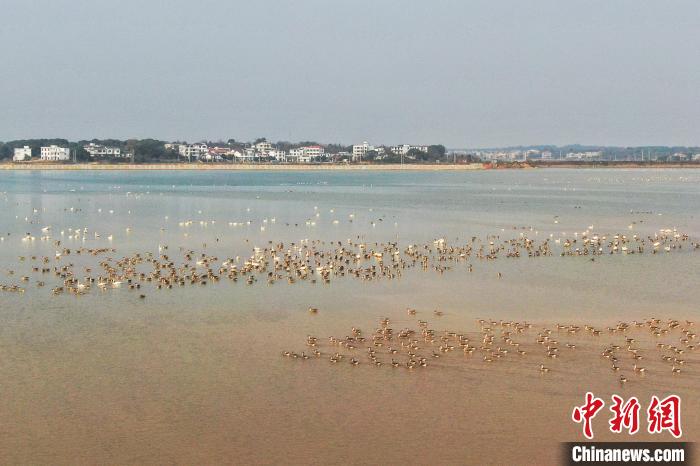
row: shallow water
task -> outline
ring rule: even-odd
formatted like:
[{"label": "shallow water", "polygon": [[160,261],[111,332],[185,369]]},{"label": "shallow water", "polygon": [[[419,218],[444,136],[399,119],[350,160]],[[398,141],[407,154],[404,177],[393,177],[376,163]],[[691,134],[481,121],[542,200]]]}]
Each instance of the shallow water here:
[{"label": "shallow water", "polygon": [[[700,299],[700,253],[686,249],[666,254],[601,256],[593,262],[583,257],[548,257],[473,261],[473,273],[460,264],[443,274],[410,269],[399,279],[366,282],[345,277],[327,283],[222,283],[168,290],[145,289],[146,300],[126,289],[57,296],[29,281],[24,293],[0,293],[0,420],[0,457],[3,463],[48,464],[107,463],[300,463],[336,461],[370,463],[539,462],[522,452],[537,445],[547,461],[558,454],[556,441],[578,440],[578,427],[569,420],[570,410],[590,386],[603,391],[616,389],[615,379],[602,371],[574,381],[555,372],[545,381],[536,372],[537,358],[513,369],[430,370],[414,373],[294,363],[280,356],[281,351],[302,349],[306,335],[346,335],[354,325],[370,331],[384,315],[400,327],[411,324],[405,307],[415,307],[435,328],[476,330],[476,318],[607,324],[648,317],[698,319]],[[524,171],[438,172],[5,172],[0,180],[0,284],[17,284],[32,264],[17,257],[54,256],[60,239],[63,247],[116,248],[112,256],[159,251],[166,244],[173,257],[181,247],[221,257],[249,257],[253,248],[302,240],[425,243],[441,237],[454,244],[495,234],[506,240],[524,235],[537,240],[571,238],[590,227],[599,234],[651,235],[662,229],[674,229],[700,240],[700,172],[693,170],[544,170]],[[683,379],[650,378],[636,387],[640,394],[673,389],[686,396],[686,411],[698,406],[697,372],[691,364]],[[698,421],[689,416],[686,439],[698,440]],[[82,266],[95,258],[71,256],[70,260]],[[85,228],[89,233],[70,239],[72,230]],[[431,313],[437,307],[446,314],[437,320]],[[318,316],[307,313],[309,306],[319,307]]]}]

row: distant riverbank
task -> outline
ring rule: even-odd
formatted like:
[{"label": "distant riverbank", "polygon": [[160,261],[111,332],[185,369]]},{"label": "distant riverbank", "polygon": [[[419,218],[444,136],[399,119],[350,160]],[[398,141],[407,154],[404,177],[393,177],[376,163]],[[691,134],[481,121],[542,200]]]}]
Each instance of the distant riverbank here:
[{"label": "distant riverbank", "polygon": [[587,162],[575,162],[535,162],[531,164],[532,168],[589,168],[593,169],[602,168],[700,168],[700,163],[696,162],[646,162],[624,161]]},{"label": "distant riverbank", "polygon": [[77,170],[178,170],[211,171],[223,170],[228,171],[297,171],[328,170],[351,171],[361,170],[382,171],[446,171],[522,169],[545,168],[570,168],[589,169],[612,168],[652,168],[656,169],[691,168],[700,168],[700,163],[672,163],[610,162],[566,162],[504,163],[438,164],[353,164],[349,165],[333,164],[306,164],[284,165],[256,164],[233,164],[201,163],[197,164],[175,163],[143,164],[61,163],[29,162],[31,163],[0,163],[0,170],[62,170],[66,171]]},{"label": "distant riverbank", "polygon": [[312,170],[420,170],[428,171],[443,170],[478,170],[485,169],[481,163],[468,164],[436,164],[372,165],[368,164],[358,165],[315,164],[301,165],[225,164],[211,164],[207,163],[195,164],[105,164],[88,164],[34,163],[9,163],[0,165],[0,169],[11,170],[244,170],[284,170],[288,171],[297,170],[307,171]]}]

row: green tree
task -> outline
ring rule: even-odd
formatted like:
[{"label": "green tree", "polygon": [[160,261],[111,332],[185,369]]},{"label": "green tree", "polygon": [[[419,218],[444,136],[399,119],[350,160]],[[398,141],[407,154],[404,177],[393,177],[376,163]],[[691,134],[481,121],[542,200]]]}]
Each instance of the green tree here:
[{"label": "green tree", "polygon": [[444,145],[429,145],[427,154],[430,160],[435,160],[444,158],[446,153],[446,149]]}]

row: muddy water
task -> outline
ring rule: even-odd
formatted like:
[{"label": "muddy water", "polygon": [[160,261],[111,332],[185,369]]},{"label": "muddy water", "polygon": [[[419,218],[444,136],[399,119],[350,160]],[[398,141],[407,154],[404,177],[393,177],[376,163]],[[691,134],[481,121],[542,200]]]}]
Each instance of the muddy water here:
[{"label": "muddy water", "polygon": [[[53,257],[59,247],[115,248],[114,257],[158,251],[165,244],[173,257],[181,247],[222,257],[249,256],[253,247],[301,240],[430,243],[440,237],[456,244],[474,236],[565,238],[591,227],[602,234],[647,235],[673,228],[699,240],[700,174],[691,170],[539,170],[530,172],[428,173],[9,173],[0,180],[1,283],[23,285],[25,293],[0,292],[0,459],[10,464],[141,464],[286,463],[553,464],[559,455],[558,442],[582,439],[579,426],[570,421],[571,410],[589,389],[606,400],[614,392],[642,399],[674,392],[682,396],[684,437],[699,440],[697,356],[687,353],[682,373],[674,377],[645,329],[634,329],[649,373],[637,377],[627,356],[621,370],[630,380],[623,387],[600,352],[606,344],[624,342],[624,335],[560,335],[578,347],[551,361],[535,341],[538,332],[559,322],[604,326],[651,317],[699,320],[699,254],[687,249],[667,254],[606,256],[595,259],[568,257],[474,260],[472,273],[463,263],[442,274],[414,269],[395,280],[360,281],[345,276],[329,283],[220,283],[169,290],[94,290],[82,296],[52,295],[53,277],[40,289],[31,268],[31,255]],[[397,330],[425,319],[433,329],[478,333],[477,318],[531,321],[536,326],[518,338],[529,351],[524,357],[508,356],[494,363],[455,354],[433,359],[421,370],[370,366],[362,352],[359,365],[332,364],[325,358],[303,361],[282,357],[282,351],[304,351],[307,334],[322,338],[322,353],[327,336],[345,337],[355,326],[370,334],[385,315]],[[93,256],[63,258],[81,266],[95,265]],[[596,419],[600,440],[613,440],[602,419]],[[71,239],[72,231],[86,228],[88,233]],[[545,375],[538,371],[542,362],[552,369]],[[407,316],[406,307],[416,307],[417,316]],[[320,308],[317,315],[308,314],[309,305]]]}]

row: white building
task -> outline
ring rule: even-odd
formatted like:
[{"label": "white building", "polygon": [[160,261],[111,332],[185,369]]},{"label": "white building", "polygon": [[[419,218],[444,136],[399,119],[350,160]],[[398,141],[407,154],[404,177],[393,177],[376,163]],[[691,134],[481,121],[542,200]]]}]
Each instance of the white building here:
[{"label": "white building", "polygon": [[275,149],[268,151],[268,157],[273,158],[278,161],[282,162],[286,161],[286,152],[283,150],[273,150]]},{"label": "white building", "polygon": [[293,148],[295,149],[290,149],[290,150],[286,157],[286,161],[289,162],[294,163],[298,163],[302,161],[301,159],[304,157],[304,152],[303,148]]},{"label": "white building", "polygon": [[316,159],[317,160],[325,156],[325,149],[321,146],[316,145],[312,146],[307,146],[302,148],[304,152],[304,156],[309,158],[309,161]]},{"label": "white building", "polygon": [[402,144],[404,145],[399,145],[391,147],[391,151],[395,154],[400,155],[406,155],[410,150],[415,150],[426,153],[428,152],[428,146],[412,145],[406,144]]},{"label": "white building", "polygon": [[121,157],[121,149],[116,147],[110,147],[97,144],[93,143],[90,143],[83,148],[88,152],[91,157]]},{"label": "white building", "polygon": [[325,149],[321,146],[315,145],[313,146],[307,146],[299,148],[291,149],[290,150],[285,159],[288,162],[306,163],[310,163],[319,159],[325,157]]},{"label": "white building", "polygon": [[200,160],[210,162],[219,162],[224,160],[224,158],[220,155],[214,152],[207,152],[204,156],[200,156]]},{"label": "white building", "polygon": [[61,147],[54,145],[46,147],[41,147],[41,160],[52,161],[65,161],[70,160],[70,149],[68,148]]},{"label": "white building", "polygon": [[15,148],[14,150],[13,161],[25,161],[31,159],[32,154],[32,150],[29,146],[25,146],[21,148]]},{"label": "white building", "polygon": [[602,159],[602,151],[588,151],[584,152],[570,152],[565,155],[566,159],[573,160],[583,160]]},{"label": "white building", "polygon": [[251,148],[247,148],[242,151],[233,151],[233,156],[237,162],[249,162],[255,160],[255,151]]},{"label": "white building", "polygon": [[531,149],[524,152],[524,160],[531,159],[541,158],[542,154],[539,150],[533,149]]},{"label": "white building", "polygon": [[367,153],[375,150],[374,146],[371,145],[366,141],[361,144],[357,145],[353,145],[352,152],[352,161],[362,160],[362,158],[366,157]]},{"label": "white building", "polygon": [[209,151],[207,144],[203,143],[197,144],[190,144],[192,145],[181,144],[178,149],[181,156],[188,158],[188,160],[194,159],[198,159],[201,157],[205,157],[208,155]]},{"label": "white building", "polygon": [[220,161],[227,157],[231,157],[235,155],[235,151],[228,147],[220,147],[217,146],[213,147],[209,147],[207,159],[210,160],[215,160]]},{"label": "white building", "polygon": [[261,154],[265,154],[265,155],[273,149],[271,143],[264,141],[254,144],[255,151]]}]

